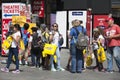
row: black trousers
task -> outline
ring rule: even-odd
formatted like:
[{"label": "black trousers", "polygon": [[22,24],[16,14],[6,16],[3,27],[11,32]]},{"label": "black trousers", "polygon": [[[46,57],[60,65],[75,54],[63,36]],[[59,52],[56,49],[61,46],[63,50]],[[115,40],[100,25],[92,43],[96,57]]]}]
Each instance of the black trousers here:
[{"label": "black trousers", "polygon": [[97,50],[94,50],[95,60],[96,58],[96,64],[95,68],[98,68],[99,72],[100,71],[105,67],[103,67],[103,63],[101,63],[98,61],[98,57],[97,53],[98,55]]}]

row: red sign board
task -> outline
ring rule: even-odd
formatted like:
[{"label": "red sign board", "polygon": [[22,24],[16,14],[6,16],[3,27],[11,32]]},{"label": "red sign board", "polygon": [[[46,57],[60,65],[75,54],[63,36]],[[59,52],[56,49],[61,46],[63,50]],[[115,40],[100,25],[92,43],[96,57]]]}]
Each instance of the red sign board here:
[{"label": "red sign board", "polygon": [[98,26],[107,26],[107,23],[105,21],[108,17],[108,15],[94,15],[94,18],[93,23],[94,21],[93,26],[94,28]]},{"label": "red sign board", "polygon": [[[7,33],[12,20],[13,19],[2,19],[2,41],[6,39],[6,35]],[[2,55],[6,55],[4,51],[2,49]]]},{"label": "red sign board", "polygon": [[42,5],[44,1],[45,0],[34,0],[32,4],[32,13],[35,14],[39,14],[39,12],[41,9]]},{"label": "red sign board", "polygon": [[44,0],[42,0],[41,3],[41,7],[39,13],[39,17],[44,17]]}]

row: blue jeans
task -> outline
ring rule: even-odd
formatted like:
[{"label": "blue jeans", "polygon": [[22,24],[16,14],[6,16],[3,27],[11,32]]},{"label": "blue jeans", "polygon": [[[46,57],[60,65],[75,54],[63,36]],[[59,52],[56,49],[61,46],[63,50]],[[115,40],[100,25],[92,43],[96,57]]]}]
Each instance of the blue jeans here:
[{"label": "blue jeans", "polygon": [[109,47],[107,50],[107,63],[108,63],[107,67],[108,71],[112,71],[113,67],[113,58],[114,58],[118,68],[120,71],[120,47],[116,46],[117,47]]},{"label": "blue jeans", "polygon": [[82,71],[83,59],[83,55],[82,50],[77,49],[75,45],[73,44],[69,45],[71,46],[70,49],[71,53],[70,51],[71,55],[71,59],[72,57],[71,62],[71,72],[81,72]]},{"label": "blue jeans", "polygon": [[35,66],[35,54],[33,53],[31,53],[31,56],[32,66]]},{"label": "blue jeans", "polygon": [[8,59],[7,63],[6,68],[9,68],[12,61],[12,58],[14,54],[15,58],[16,69],[19,69],[19,61],[18,56],[19,52],[18,51],[18,47],[16,48],[10,48],[9,51]]},{"label": "blue jeans", "polygon": [[[59,46],[56,50],[57,62],[57,67],[58,69],[61,68],[60,61],[60,53]],[[55,68],[54,67],[54,57],[52,55],[50,59],[51,69]]]}]

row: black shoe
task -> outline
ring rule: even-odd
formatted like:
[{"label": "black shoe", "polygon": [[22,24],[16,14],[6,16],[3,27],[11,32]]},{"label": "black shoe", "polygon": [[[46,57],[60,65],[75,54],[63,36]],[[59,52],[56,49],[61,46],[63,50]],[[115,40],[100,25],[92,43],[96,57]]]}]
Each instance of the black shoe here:
[{"label": "black shoe", "polygon": [[72,73],[77,73],[74,71],[69,71]]},{"label": "black shoe", "polygon": [[67,71],[71,70],[70,69],[69,65],[67,65],[66,68]]},{"label": "black shoe", "polygon": [[72,70],[69,71],[72,73],[76,73],[76,71]]},{"label": "black shoe", "polygon": [[77,73],[82,73],[82,71],[77,71]]}]

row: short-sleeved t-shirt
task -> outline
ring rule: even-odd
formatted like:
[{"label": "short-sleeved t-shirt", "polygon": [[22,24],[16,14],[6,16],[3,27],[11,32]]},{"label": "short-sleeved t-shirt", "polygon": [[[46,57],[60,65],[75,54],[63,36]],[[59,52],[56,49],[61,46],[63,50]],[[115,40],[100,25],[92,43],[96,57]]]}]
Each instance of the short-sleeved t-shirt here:
[{"label": "short-sleeved t-shirt", "polygon": [[[105,30],[105,35],[108,36],[113,36],[119,34],[120,34],[120,27],[118,25],[114,24],[114,25],[110,27]],[[120,46],[120,38],[118,39],[111,39],[107,40],[108,44],[109,47],[116,46]]]},{"label": "short-sleeved t-shirt", "polygon": [[[12,36],[15,40],[17,37],[18,36],[22,37],[21,36],[21,35],[20,31],[15,32],[17,33],[12,34]],[[17,43],[13,40],[11,46],[12,48],[16,48],[17,47]]]},{"label": "short-sleeved t-shirt", "polygon": [[[59,38],[59,33],[57,32],[56,31],[53,37],[53,42],[52,40],[51,44],[55,44],[55,45],[59,46],[59,42],[58,44]],[[48,33],[51,34],[53,34],[53,32]]]},{"label": "short-sleeved t-shirt", "polygon": [[[76,40],[78,36],[77,30],[76,32],[75,27],[72,27],[70,31],[70,36],[74,37]],[[86,34],[86,29],[81,26],[77,26],[79,27],[76,27],[79,32],[84,32],[82,33]],[[70,42],[70,44],[74,44],[74,39],[72,38]]]}]

